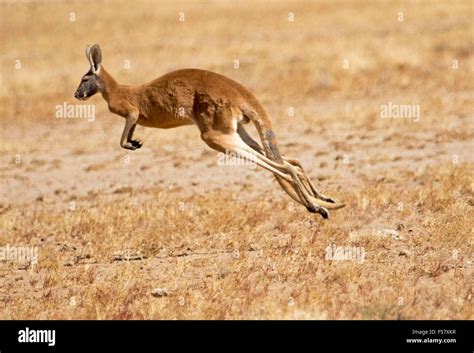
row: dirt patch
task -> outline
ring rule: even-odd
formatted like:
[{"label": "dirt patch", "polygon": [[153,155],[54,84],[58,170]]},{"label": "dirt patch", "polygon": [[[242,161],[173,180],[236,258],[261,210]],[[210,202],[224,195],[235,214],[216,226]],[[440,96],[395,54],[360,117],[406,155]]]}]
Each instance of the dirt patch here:
[{"label": "dirt patch", "polygon": [[[76,24],[59,17],[71,10],[67,4],[1,4],[7,36],[2,43],[0,111],[5,118],[1,144],[0,243],[0,318],[7,319],[375,319],[473,319],[473,132],[472,7],[468,2],[404,4],[406,22],[398,22],[399,4],[386,1],[383,6],[348,1],[346,6],[328,3],[278,3],[270,8],[264,3],[225,5],[186,4],[186,23],[178,22],[174,3],[165,3],[156,14],[146,3],[137,3],[132,11],[98,2],[93,9],[81,8]],[[55,105],[75,102],[71,96],[87,66],[82,47],[89,42],[83,26],[94,26],[103,49],[104,64],[120,83],[143,83],[175,68],[196,67],[217,71],[250,86],[270,114],[282,154],[299,159],[320,190],[347,204],[344,209],[332,212],[328,221],[312,215],[285,195],[269,172],[247,166],[220,165],[217,153],[208,149],[194,126],[165,130],[137,127],[136,135],[145,145],[133,153],[118,147],[124,121],[108,112],[100,95],[86,102],[96,106],[96,120],[54,118]],[[419,117],[386,117],[381,111],[396,104],[419,107]],[[51,53],[52,33],[61,46]],[[22,70],[11,65],[14,59],[21,58]],[[296,13],[295,22],[288,22],[289,11]],[[27,13],[36,19],[34,24],[24,19]],[[123,60],[130,60],[131,68],[124,69]],[[241,68],[233,69],[237,57]],[[94,21],[100,12],[102,21]]]}]

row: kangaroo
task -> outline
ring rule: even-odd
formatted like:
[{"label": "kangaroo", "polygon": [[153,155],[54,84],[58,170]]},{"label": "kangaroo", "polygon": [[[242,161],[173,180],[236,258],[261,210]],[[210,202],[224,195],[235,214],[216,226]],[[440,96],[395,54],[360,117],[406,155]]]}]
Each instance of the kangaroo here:
[{"label": "kangaroo", "polygon": [[[168,129],[186,125],[196,125],[200,131],[201,138],[210,148],[223,153],[231,153],[236,157],[248,160],[273,173],[281,187],[292,199],[306,207],[309,212],[318,213],[327,220],[329,214],[328,210],[342,208],[345,204],[338,203],[318,191],[305,173],[299,160],[286,158],[280,154],[270,120],[264,109],[250,91],[238,82],[217,73],[198,69],[182,69],[168,73],[147,84],[133,87],[117,83],[102,65],[102,54],[99,45],[95,44],[91,47],[86,46],[86,56],[90,64],[90,69],[82,78],[74,96],[78,99],[85,100],[100,92],[107,103],[110,111],[125,118],[125,125],[120,140],[120,146],[125,149],[134,150],[142,148],[142,142],[132,138],[137,124],[149,127]],[[254,124],[258,132],[262,145],[257,142],[246,132],[244,125],[250,122]]]}]

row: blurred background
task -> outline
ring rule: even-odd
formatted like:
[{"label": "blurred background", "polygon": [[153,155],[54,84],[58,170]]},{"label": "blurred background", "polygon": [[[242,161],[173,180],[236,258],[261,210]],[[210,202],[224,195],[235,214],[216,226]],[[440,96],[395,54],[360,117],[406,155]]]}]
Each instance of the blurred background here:
[{"label": "blurred background", "polygon": [[[454,249],[467,258],[472,251],[473,96],[473,1],[343,1],[12,1],[0,3],[0,110],[2,125],[0,152],[2,188],[0,192],[1,242],[40,244],[43,254],[33,287],[40,299],[53,287],[56,295],[32,306],[22,294],[30,285],[20,268],[0,276],[2,297],[16,305],[2,307],[3,317],[98,318],[455,318],[472,317],[468,268],[457,278],[441,268]],[[124,119],[112,114],[99,94],[84,102],[73,100],[74,91],[89,67],[83,48],[94,43],[101,44],[104,68],[120,83],[132,85],[146,83],[172,70],[191,67],[211,70],[232,78],[252,90],[270,115],[283,154],[299,159],[322,191],[345,202],[349,206],[332,214],[329,223],[313,217],[285,196],[267,172],[218,166],[216,153],[203,144],[194,125],[165,131],[138,127],[135,135],[145,143],[139,151],[129,152],[118,147]],[[144,270],[123,268],[113,262],[115,251],[138,249],[152,260],[160,250],[192,252],[197,249],[266,249],[266,258],[255,257],[237,272],[216,273],[217,268],[234,268],[223,259],[199,258],[190,271],[171,262],[146,262]],[[363,245],[371,260],[359,268],[339,268],[324,260],[324,250],[330,243]],[[158,303],[149,298],[148,286],[172,283],[193,305],[180,308],[173,297]],[[56,108],[65,104],[94,105],[96,119],[57,119]],[[417,119],[411,116],[382,118],[384,106],[419,108]],[[53,308],[73,295],[82,298],[81,312]],[[374,240],[370,235],[384,229],[398,233],[403,242],[390,237]],[[223,291],[195,285],[208,275]],[[284,274],[277,280],[265,270],[269,260]],[[300,253],[272,251],[273,245],[301,249]],[[136,287],[124,289],[117,278],[129,278]],[[82,261],[97,263],[93,270],[75,266]],[[290,297],[298,301],[298,313],[287,306]],[[230,302],[230,293],[239,293],[243,302]],[[133,301],[123,296],[121,290],[135,293]],[[391,276],[395,272],[412,283]],[[73,267],[62,266],[73,258]],[[15,276],[25,279],[23,288]],[[414,304],[420,295],[424,305]],[[397,305],[401,296],[406,306]]]}]

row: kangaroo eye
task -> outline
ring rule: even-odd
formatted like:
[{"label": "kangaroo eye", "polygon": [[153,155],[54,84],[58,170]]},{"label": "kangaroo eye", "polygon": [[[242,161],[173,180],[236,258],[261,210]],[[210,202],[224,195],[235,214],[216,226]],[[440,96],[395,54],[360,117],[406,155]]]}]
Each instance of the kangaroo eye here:
[{"label": "kangaroo eye", "polygon": [[89,77],[85,76],[87,77],[83,77],[82,81],[84,82],[89,80]]}]

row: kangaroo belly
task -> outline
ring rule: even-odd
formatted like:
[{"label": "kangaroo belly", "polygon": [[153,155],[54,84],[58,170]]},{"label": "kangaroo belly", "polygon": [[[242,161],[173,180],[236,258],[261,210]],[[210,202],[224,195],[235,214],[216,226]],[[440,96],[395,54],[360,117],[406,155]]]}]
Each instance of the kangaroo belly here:
[{"label": "kangaroo belly", "polygon": [[194,124],[193,120],[189,117],[185,115],[178,112],[174,114],[162,111],[154,111],[145,116],[140,114],[137,124],[142,125],[148,127],[162,128],[163,129],[172,128],[186,125],[190,125]]}]

